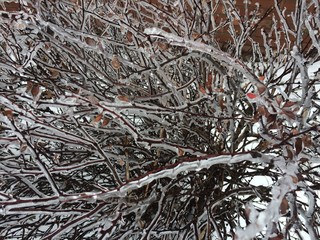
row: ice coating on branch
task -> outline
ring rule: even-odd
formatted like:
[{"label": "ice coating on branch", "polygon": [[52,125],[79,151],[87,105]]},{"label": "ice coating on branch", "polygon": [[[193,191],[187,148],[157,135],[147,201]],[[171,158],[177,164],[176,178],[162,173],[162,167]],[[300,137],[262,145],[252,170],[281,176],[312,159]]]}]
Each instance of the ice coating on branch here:
[{"label": "ice coating on branch", "polygon": [[161,33],[162,32],[161,29],[154,27],[152,28],[146,28],[144,31],[145,34],[150,35],[157,35]]},{"label": "ice coating on branch", "polygon": [[227,53],[222,51],[207,44],[195,41],[190,40],[165,31],[161,29],[157,28],[146,28],[143,33],[150,35],[154,37],[163,38],[167,40],[172,45],[185,47],[193,51],[197,51],[209,54],[216,60],[224,62],[233,69],[237,69],[251,82],[256,86],[265,87],[265,85],[260,81],[257,78],[246,65],[237,60]]},{"label": "ice coating on branch", "polygon": [[[186,1],[114,1],[104,5],[101,1],[75,1],[23,0],[15,11],[1,12],[0,47],[0,127],[1,159],[0,163],[1,213],[5,214],[0,220],[1,234],[21,238],[62,239],[85,238],[114,239],[191,238],[207,239],[213,236],[220,239],[231,237],[230,232],[236,233],[239,240],[253,238],[279,238],[277,232],[308,232],[312,239],[316,239],[317,195],[309,185],[317,186],[317,176],[313,173],[320,161],[317,155],[319,142],[318,113],[319,98],[318,67],[312,65],[319,53],[318,35],[320,23],[318,17],[319,1],[313,0],[292,12],[271,0],[272,16],[263,15],[263,0],[259,3],[227,1]],[[272,21],[268,32],[250,31],[264,26],[262,17]],[[286,200],[289,206],[285,218],[278,211]],[[257,183],[255,176],[268,177],[268,184]],[[296,201],[295,193],[307,194],[303,201]],[[299,48],[305,37],[310,40],[307,46]],[[242,213],[243,208],[251,212],[247,219]],[[237,225],[243,226],[247,223],[247,228],[235,231]],[[286,229],[292,221],[297,222],[291,229]],[[220,31],[228,41],[220,40]],[[221,217],[227,212],[229,219]],[[52,219],[47,222],[39,220],[48,218]],[[296,210],[298,218],[291,214]],[[11,227],[16,222],[24,223]]]},{"label": "ice coating on branch", "polygon": [[[253,214],[250,215],[251,223],[244,229],[238,229],[236,233],[237,239],[245,240],[249,240],[253,238],[266,227],[270,230],[273,226],[273,223],[278,221],[281,216],[280,211],[282,201],[285,197],[287,193],[297,188],[296,183],[293,182],[293,177],[289,175],[286,175],[280,179],[276,185],[272,187],[272,195],[273,197],[271,201],[268,205],[266,209],[260,212],[258,212],[255,210],[253,205],[249,204],[248,207],[249,212]],[[291,170],[288,171],[291,172]]]},{"label": "ice coating on branch", "polygon": [[263,161],[263,156],[256,158],[252,158],[252,154],[241,154],[243,155],[230,156],[228,155],[209,158],[203,158],[203,159],[190,162],[183,162],[179,164],[172,168],[164,169],[158,172],[149,174],[140,179],[129,182],[123,186],[118,190],[113,190],[106,193],[102,193],[101,195],[97,195],[97,198],[103,198],[101,199],[108,198],[114,196],[125,196],[129,192],[135,189],[140,188],[158,179],[164,178],[168,177],[174,179],[178,175],[183,172],[199,171],[202,169],[206,169],[214,165],[221,164],[233,164],[238,163],[244,161],[248,161],[259,162]]}]

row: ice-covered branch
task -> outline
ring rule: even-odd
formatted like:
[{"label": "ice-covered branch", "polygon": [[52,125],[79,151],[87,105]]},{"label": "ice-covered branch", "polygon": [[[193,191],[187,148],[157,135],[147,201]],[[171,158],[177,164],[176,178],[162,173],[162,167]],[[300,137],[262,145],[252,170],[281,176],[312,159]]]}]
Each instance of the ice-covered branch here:
[{"label": "ice-covered branch", "polygon": [[232,57],[227,53],[217,49],[207,44],[190,40],[171,33],[166,32],[159,28],[146,28],[144,31],[145,34],[155,38],[161,38],[166,40],[170,44],[174,46],[178,46],[185,47],[192,51],[197,51],[208,54],[214,59],[218,61],[222,61],[223,62],[231,67],[236,69],[242,73],[252,82],[254,86],[260,87],[264,87],[264,84],[260,81],[258,79],[245,64],[237,59]]}]

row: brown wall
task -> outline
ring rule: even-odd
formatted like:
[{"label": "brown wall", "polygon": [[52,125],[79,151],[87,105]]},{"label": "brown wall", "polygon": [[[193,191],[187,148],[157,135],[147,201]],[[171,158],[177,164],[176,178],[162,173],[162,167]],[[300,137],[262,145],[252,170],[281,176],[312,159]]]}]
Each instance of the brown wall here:
[{"label": "brown wall", "polygon": [[[249,11],[253,10],[255,6],[255,3],[260,3],[260,9],[262,17],[264,14],[268,15],[264,19],[255,26],[250,36],[254,41],[258,42],[262,47],[263,43],[261,33],[261,27],[267,32],[270,30],[273,23],[272,16],[278,16],[278,15],[274,7],[274,0],[251,0],[249,7]],[[227,26],[219,31],[215,35],[215,40],[223,47],[223,45],[229,42],[233,43],[230,35],[227,31]],[[279,6],[282,10],[285,7],[287,10],[287,14],[295,10],[296,4],[296,0],[279,0]],[[20,10],[20,4],[11,2],[12,3],[5,2],[3,5],[6,11],[11,12]],[[171,6],[165,6],[158,0],[149,0],[149,3],[155,5],[160,9],[164,9],[169,12],[172,9]],[[220,3],[219,7],[215,14],[217,19],[224,19],[226,18],[224,6]],[[245,9],[244,4],[238,2],[243,2],[238,0],[236,6],[236,7],[239,12],[240,16],[244,17]],[[145,19],[149,24],[153,24],[157,20],[152,18],[151,20],[152,16]],[[250,51],[251,45],[249,41],[247,41],[245,47],[245,51]],[[236,25],[240,23],[234,22],[235,28],[241,28]],[[307,37],[304,41],[306,46],[309,39]],[[287,20],[292,28],[292,24],[288,17]],[[279,20],[278,27],[281,28],[281,24]],[[3,8],[0,4],[0,10],[3,10]],[[71,2],[75,2],[77,0],[70,0]],[[207,3],[210,4],[210,0],[207,0]],[[191,6],[186,5],[186,9]],[[270,37],[273,39],[275,37]]]}]

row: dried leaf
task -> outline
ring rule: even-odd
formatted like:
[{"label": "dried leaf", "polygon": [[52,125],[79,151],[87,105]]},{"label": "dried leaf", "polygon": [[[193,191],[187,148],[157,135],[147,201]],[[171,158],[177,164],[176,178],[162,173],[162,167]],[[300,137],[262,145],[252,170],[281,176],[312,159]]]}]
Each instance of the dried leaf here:
[{"label": "dried leaf", "polygon": [[31,92],[32,96],[35,97],[39,94],[40,90],[40,88],[38,84],[34,84],[32,87]]},{"label": "dried leaf", "polygon": [[103,115],[102,113],[98,115],[94,118],[93,122],[96,123],[100,121],[102,119]]},{"label": "dried leaf", "polygon": [[177,148],[178,152],[178,156],[183,156],[185,152],[179,147]]},{"label": "dried leaf", "polygon": [[130,144],[130,140],[129,140],[128,136],[125,136],[123,140],[123,144],[126,146],[128,146]]},{"label": "dried leaf", "polygon": [[199,239],[205,239],[205,238],[207,231],[207,227],[203,227],[203,228],[200,233]]},{"label": "dried leaf", "polygon": [[217,92],[223,93],[224,91],[224,89],[222,88],[215,88],[214,91]]},{"label": "dried leaf", "polygon": [[269,238],[269,240],[283,240],[284,238],[282,233],[281,233],[275,237]]},{"label": "dried leaf", "polygon": [[308,162],[310,160],[306,158],[301,158],[300,161],[302,163]]},{"label": "dried leaf", "polygon": [[284,104],[283,108],[284,107],[291,107],[296,104],[296,102],[288,101]]},{"label": "dried leaf", "polygon": [[283,101],[283,99],[281,95],[277,95],[275,99],[278,105],[280,106],[280,105]]},{"label": "dried leaf", "polygon": [[126,37],[129,43],[133,42],[133,36],[132,32],[128,31],[127,30]]},{"label": "dried leaf", "polygon": [[310,136],[309,135],[305,135],[302,137],[302,141],[305,147],[309,147],[313,146],[312,140]]},{"label": "dried leaf", "polygon": [[269,148],[271,145],[271,143],[266,140],[262,140],[259,144],[255,149],[256,151],[260,151],[260,152],[265,150]]},{"label": "dried leaf", "polygon": [[53,92],[49,90],[45,90],[42,94],[42,98],[47,99],[51,99],[55,96]]},{"label": "dried leaf", "polygon": [[27,83],[26,92],[30,92],[33,86],[33,83],[29,81]]},{"label": "dried leaf", "polygon": [[116,70],[119,70],[121,66],[121,64],[119,60],[116,56],[113,56],[111,63],[112,67]]},{"label": "dried leaf", "polygon": [[200,85],[199,87],[199,91],[204,94],[206,94],[206,91],[204,87]]},{"label": "dried leaf", "polygon": [[271,231],[272,235],[278,235],[280,232],[278,228],[277,223],[273,222],[272,224]]},{"label": "dried leaf", "polygon": [[22,143],[20,146],[20,152],[22,152],[22,153],[26,151],[27,147],[27,144],[26,143]]},{"label": "dried leaf", "polygon": [[259,122],[260,116],[260,114],[256,113],[255,113],[253,117],[253,121],[254,123]]},{"label": "dried leaf", "polygon": [[298,181],[303,181],[304,179],[303,175],[300,173],[298,173],[296,174]]},{"label": "dried leaf", "polygon": [[102,127],[103,126],[109,125],[107,124],[111,121],[110,120],[109,118],[105,118],[102,123]]},{"label": "dried leaf", "polygon": [[[159,147],[156,151],[156,156],[159,157],[161,156],[161,150]],[[156,165],[156,161],[155,160],[154,165]]]},{"label": "dried leaf", "polygon": [[299,182],[299,180],[297,176],[291,176],[292,182],[295,184]]},{"label": "dried leaf", "polygon": [[96,42],[93,38],[87,37],[86,36],[85,41],[89,46],[95,47],[97,44]]},{"label": "dried leaf", "polygon": [[258,112],[261,116],[267,116],[268,111],[267,110],[265,106],[260,105],[260,107],[259,105],[257,110]]},{"label": "dried leaf", "polygon": [[164,51],[168,49],[169,47],[168,43],[164,42],[158,42],[158,46],[160,50]]},{"label": "dried leaf", "polygon": [[49,42],[47,42],[44,44],[44,48],[47,50],[49,50],[51,48],[52,44]]},{"label": "dried leaf", "polygon": [[277,114],[269,114],[267,118],[268,125],[269,124],[275,122],[277,118]]},{"label": "dried leaf", "polygon": [[221,109],[222,112],[226,107],[224,103],[225,103],[224,97],[220,95],[218,98],[218,103]]},{"label": "dried leaf", "polygon": [[282,110],[283,115],[284,114],[289,118],[293,120],[297,119],[296,118],[296,116],[292,111]]},{"label": "dried leaf", "polygon": [[265,76],[262,75],[257,78],[261,81],[264,81],[265,80]]},{"label": "dried leaf", "polygon": [[160,138],[162,138],[162,139],[166,138],[166,132],[165,128],[161,128],[160,131]]},{"label": "dried leaf", "polygon": [[212,84],[213,78],[212,73],[208,73],[207,80],[205,86],[206,84],[206,87],[211,94],[212,91]]},{"label": "dried leaf", "polygon": [[285,214],[286,214],[289,208],[288,200],[285,198],[283,198],[281,203],[280,206],[280,213],[284,215]]},{"label": "dried leaf", "polygon": [[293,149],[292,151],[291,146],[286,146],[287,156],[288,159],[291,160],[293,159],[294,154],[293,153]]},{"label": "dried leaf", "polygon": [[233,25],[236,26],[237,26],[241,23],[240,22],[238,19],[234,19],[233,21]]},{"label": "dried leaf", "polygon": [[120,95],[116,97],[121,101],[125,102],[129,102],[129,98],[126,96]]},{"label": "dried leaf", "polygon": [[119,159],[118,162],[118,163],[122,168],[126,163],[123,159]]},{"label": "dried leaf", "polygon": [[279,129],[277,128],[279,127],[276,121],[272,122],[272,124],[268,125],[269,130],[275,129]]},{"label": "dried leaf", "polygon": [[92,95],[88,95],[90,96],[87,96],[88,101],[92,104],[95,105],[99,103],[99,99]]},{"label": "dried leaf", "polygon": [[199,39],[202,35],[199,33],[193,33],[192,36],[193,39],[195,40]]},{"label": "dried leaf", "polygon": [[260,86],[256,89],[258,89],[259,94],[263,94],[266,90],[266,87],[264,86]]},{"label": "dried leaf", "polygon": [[3,115],[7,117],[8,117],[8,119],[12,120],[13,118],[13,110],[9,109],[5,109],[3,112]]},{"label": "dried leaf", "polygon": [[302,138],[297,138],[295,142],[295,148],[297,156],[302,150],[303,148],[303,145]]},{"label": "dried leaf", "polygon": [[247,206],[246,205],[244,212],[245,217],[248,222],[250,218],[251,209]]},{"label": "dried leaf", "polygon": [[254,99],[258,96],[256,94],[252,93],[248,93],[246,94],[249,99]]}]

